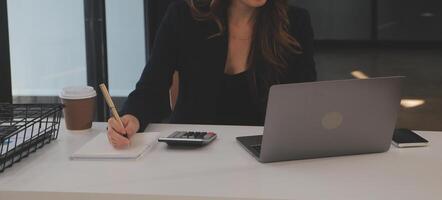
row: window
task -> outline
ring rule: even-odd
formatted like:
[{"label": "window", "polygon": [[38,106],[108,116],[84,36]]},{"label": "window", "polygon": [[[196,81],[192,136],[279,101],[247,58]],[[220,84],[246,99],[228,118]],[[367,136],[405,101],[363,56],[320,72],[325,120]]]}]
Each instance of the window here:
[{"label": "window", "polygon": [[[73,0],[7,0],[8,9],[11,63],[12,92],[16,103],[33,101],[28,97],[50,97],[57,96],[61,88],[70,85],[85,85],[87,78],[86,71],[84,19],[84,12],[83,1]],[[45,101],[58,101],[52,97],[52,100],[42,100]]]},{"label": "window", "polygon": [[110,93],[115,97],[127,97],[129,93],[133,90],[146,64],[145,28],[143,0],[132,0],[128,1],[114,0],[106,0],[106,13],[108,62],[109,84]]}]

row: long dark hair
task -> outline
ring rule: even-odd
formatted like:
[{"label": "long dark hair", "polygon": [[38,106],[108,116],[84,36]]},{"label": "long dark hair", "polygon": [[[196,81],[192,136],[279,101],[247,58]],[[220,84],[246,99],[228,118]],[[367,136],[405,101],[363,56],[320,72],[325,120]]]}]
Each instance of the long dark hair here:
[{"label": "long dark hair", "polygon": [[[288,64],[287,57],[293,53],[298,54],[302,53],[302,49],[298,41],[294,37],[289,34],[288,4],[287,0],[268,0],[265,5],[259,8],[255,19],[254,32],[253,30],[252,36],[254,43],[252,44],[248,59],[248,65],[253,65],[254,56],[258,53],[263,57],[267,64],[271,66],[276,71],[280,71],[286,68]],[[220,31],[209,37],[215,37],[224,34],[226,30],[226,25],[221,16],[227,12],[231,0],[186,0],[191,9],[192,15],[196,20],[205,21],[210,20],[216,23]]]},{"label": "long dark hair", "polygon": [[[249,69],[248,78],[252,99],[252,103],[256,105],[260,114],[258,115],[260,123],[263,124],[266,110],[267,100],[269,89],[271,85],[280,83],[288,66],[288,60],[292,54],[302,54],[302,48],[298,40],[289,34],[288,4],[287,0],[267,0],[266,4],[259,8],[254,20],[254,29],[252,35],[252,42],[249,54],[248,53],[247,64]],[[220,36],[226,33],[227,25],[225,19],[229,7],[232,0],[186,0],[191,10],[194,19],[201,21],[214,21],[218,27],[219,31],[208,37],[210,38]]]}]

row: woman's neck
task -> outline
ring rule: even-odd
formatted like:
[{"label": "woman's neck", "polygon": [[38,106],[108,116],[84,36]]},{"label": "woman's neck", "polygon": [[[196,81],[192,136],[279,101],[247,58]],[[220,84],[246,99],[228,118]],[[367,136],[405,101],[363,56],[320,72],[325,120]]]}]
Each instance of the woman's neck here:
[{"label": "woman's neck", "polygon": [[240,1],[238,0],[233,0],[228,11],[229,23],[230,25],[239,26],[249,26],[253,24],[256,11],[256,8],[251,7],[246,5]]}]

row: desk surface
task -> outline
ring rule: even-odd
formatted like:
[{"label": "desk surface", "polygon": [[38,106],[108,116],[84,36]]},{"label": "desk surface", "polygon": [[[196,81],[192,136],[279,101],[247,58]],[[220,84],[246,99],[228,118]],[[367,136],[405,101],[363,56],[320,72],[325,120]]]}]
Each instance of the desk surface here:
[{"label": "desk surface", "polygon": [[82,160],[70,160],[68,156],[99,132],[105,130],[105,123],[95,123],[91,131],[83,133],[69,133],[61,129],[59,139],[0,174],[0,199],[61,199],[91,199],[121,199],[130,197],[130,199],[287,199],[317,200],[322,199],[336,200],[351,199],[427,199],[442,199],[442,132],[418,132],[432,143],[426,148],[397,149],[393,147],[386,153],[318,159],[262,164],[258,162],[237,144],[235,137],[262,133],[262,127],[205,126],[156,124],[149,126],[148,131],[160,131],[165,136],[176,130],[208,130],[217,132],[219,136],[213,143],[200,149],[171,149],[161,142],[139,160],[86,161]]}]

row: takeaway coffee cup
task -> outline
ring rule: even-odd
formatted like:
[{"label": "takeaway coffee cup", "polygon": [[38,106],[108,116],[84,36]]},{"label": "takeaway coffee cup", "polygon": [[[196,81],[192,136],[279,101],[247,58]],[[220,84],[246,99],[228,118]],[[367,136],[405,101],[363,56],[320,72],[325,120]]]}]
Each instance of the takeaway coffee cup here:
[{"label": "takeaway coffee cup", "polygon": [[93,87],[86,86],[70,86],[72,87],[67,87],[62,90],[59,97],[64,106],[63,111],[67,130],[86,130],[91,128],[94,115],[97,94]]}]

